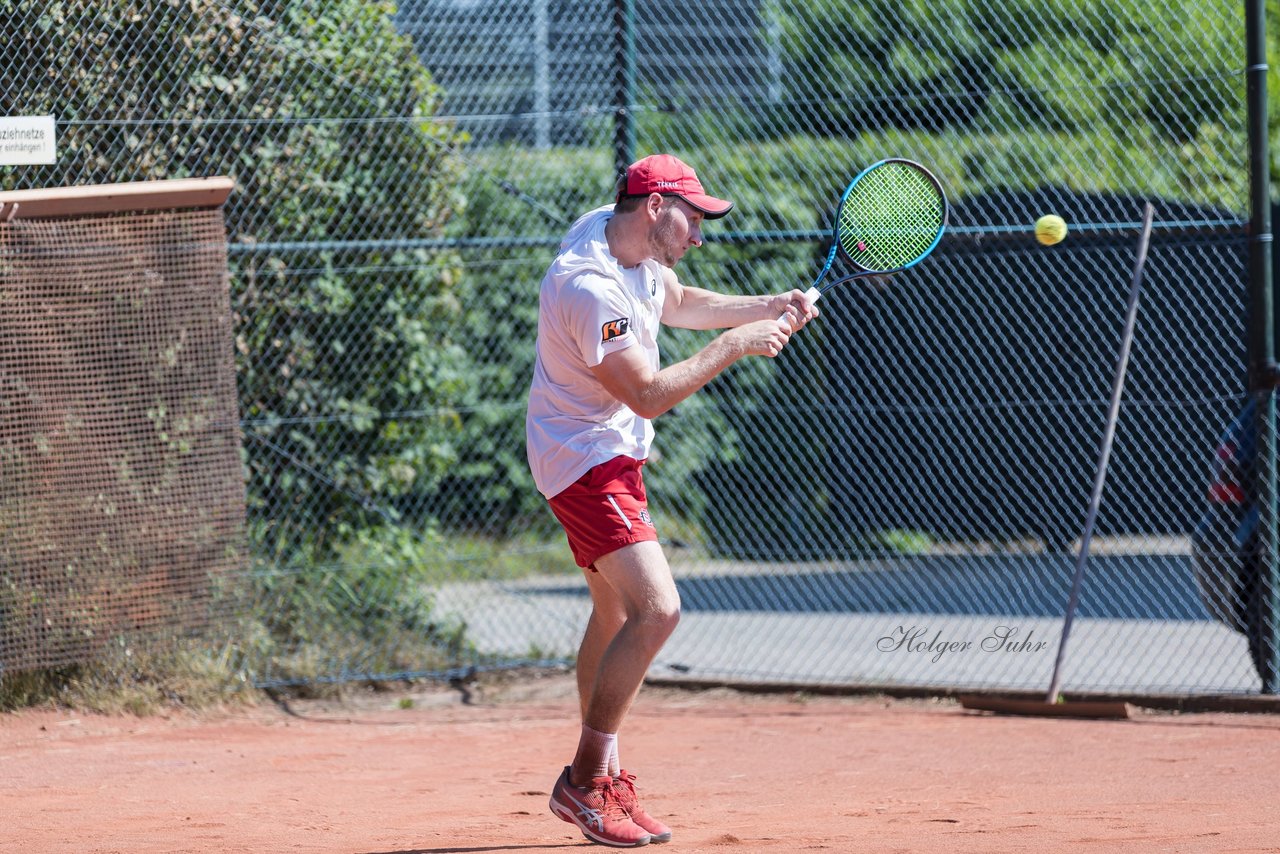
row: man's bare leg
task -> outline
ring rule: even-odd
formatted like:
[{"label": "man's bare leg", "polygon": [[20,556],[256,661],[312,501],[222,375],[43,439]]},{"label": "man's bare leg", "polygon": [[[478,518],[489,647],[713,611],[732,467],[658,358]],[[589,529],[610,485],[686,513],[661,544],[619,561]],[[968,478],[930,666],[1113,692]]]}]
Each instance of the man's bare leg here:
[{"label": "man's bare leg", "polygon": [[587,711],[602,657],[606,649],[626,620],[626,610],[621,598],[601,575],[588,569],[584,571],[592,601],[592,611],[580,646],[576,663],[576,676],[582,721],[586,719]]},{"label": "man's bare leg", "polygon": [[[586,727],[598,733],[617,734],[636,696],[650,665],[676,626],[679,616],[679,597],[664,554],[656,542],[647,541],[628,545],[597,560],[598,574],[589,580],[593,596],[593,619],[596,624],[590,643],[584,634],[584,646],[589,646],[588,658],[595,656],[598,646],[608,634],[617,615],[617,604],[621,605],[625,619],[599,654],[592,680],[590,663],[579,662],[578,679],[583,702],[583,721]],[[583,738],[572,766],[570,783],[584,786],[592,778],[592,770],[609,758],[598,753],[598,746]],[[598,589],[600,579],[607,583],[607,591]],[[581,689],[588,680],[591,684],[586,692]]]}]

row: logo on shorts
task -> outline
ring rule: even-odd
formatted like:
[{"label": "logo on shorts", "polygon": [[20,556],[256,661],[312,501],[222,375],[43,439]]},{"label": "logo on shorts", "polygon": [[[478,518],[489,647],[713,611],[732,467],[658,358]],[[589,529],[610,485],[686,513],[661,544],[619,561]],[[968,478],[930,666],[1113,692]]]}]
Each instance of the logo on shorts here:
[{"label": "logo on shorts", "polygon": [[641,508],[638,514],[638,517],[640,521],[652,527],[653,527],[653,522],[647,508]]},{"label": "logo on shorts", "polygon": [[630,321],[626,318],[618,318],[604,323],[602,327],[602,343],[606,343],[626,335],[629,331]]}]

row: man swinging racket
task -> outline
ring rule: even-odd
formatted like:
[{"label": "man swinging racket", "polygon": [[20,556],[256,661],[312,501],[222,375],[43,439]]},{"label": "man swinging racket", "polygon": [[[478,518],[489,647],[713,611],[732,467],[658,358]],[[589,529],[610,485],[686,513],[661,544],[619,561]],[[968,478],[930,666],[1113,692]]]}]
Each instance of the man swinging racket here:
[{"label": "man swinging racket", "polygon": [[[534,479],[565,531],[576,563],[584,569],[593,607],[576,662],[583,728],[576,753],[554,784],[549,806],[555,815],[578,826],[589,840],[621,848],[670,840],[672,830],[648,814],[638,802],[634,776],[619,766],[617,737],[649,666],[679,621],[679,596],[648,510],[642,470],[655,434],[650,420],[674,407],[745,355],[777,357],[793,333],[818,314],[813,302],[800,289],[766,296],[727,296],[682,284],[673,269],[689,249],[702,244],[702,223],[726,215],[734,204],[706,194],[694,171],[675,157],[659,153],[632,164],[618,182],[615,202],[587,213],[572,226],[541,284],[536,362],[527,415],[527,452]],[[657,339],[659,324],[690,329],[727,329],[697,353],[678,363],[661,368]]]}]

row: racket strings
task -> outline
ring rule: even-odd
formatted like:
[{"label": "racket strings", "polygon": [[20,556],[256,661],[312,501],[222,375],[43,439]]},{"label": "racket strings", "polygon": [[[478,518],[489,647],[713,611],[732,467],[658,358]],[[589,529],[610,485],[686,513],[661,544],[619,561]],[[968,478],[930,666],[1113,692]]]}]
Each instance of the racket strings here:
[{"label": "racket strings", "polygon": [[888,162],[866,173],[850,190],[840,208],[837,225],[838,239],[844,253],[861,268],[874,271],[889,271],[907,266],[928,252],[936,240],[945,218],[945,200],[934,182],[917,168],[905,163]]}]

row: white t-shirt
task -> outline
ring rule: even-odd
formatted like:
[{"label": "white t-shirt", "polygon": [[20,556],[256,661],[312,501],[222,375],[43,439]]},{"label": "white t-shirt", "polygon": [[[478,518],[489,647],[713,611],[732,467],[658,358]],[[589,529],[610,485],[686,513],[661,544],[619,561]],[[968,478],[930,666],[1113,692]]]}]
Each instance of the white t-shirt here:
[{"label": "white t-shirt", "polygon": [[641,460],[647,459],[654,436],[652,424],[612,396],[590,372],[609,353],[640,345],[654,370],[660,369],[657,337],[665,296],[661,265],[650,259],[633,268],[623,268],[609,251],[604,226],[614,213],[612,204],[585,214],[571,227],[541,284],[536,358],[526,422],[528,460],[537,487],[546,497],[554,497],[596,465],[622,455]]}]

